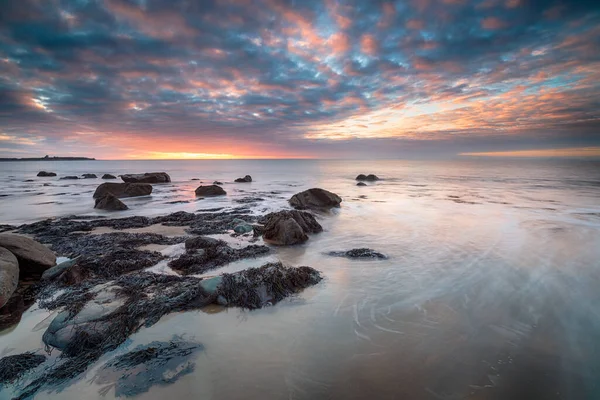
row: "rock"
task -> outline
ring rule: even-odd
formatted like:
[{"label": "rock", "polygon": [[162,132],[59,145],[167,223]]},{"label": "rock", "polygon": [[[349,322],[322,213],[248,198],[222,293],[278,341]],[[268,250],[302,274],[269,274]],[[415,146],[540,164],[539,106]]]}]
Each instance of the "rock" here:
[{"label": "rock", "polygon": [[253,231],[253,226],[250,224],[244,222],[237,225],[233,229],[235,233],[242,234],[248,233]]},{"label": "rock", "polygon": [[120,211],[127,210],[128,206],[126,205],[115,196],[111,193],[107,193],[101,197],[96,199],[94,209],[100,209],[112,211]]},{"label": "rock", "polygon": [[163,172],[151,172],[153,173],[135,174],[126,174],[121,176],[122,180],[127,183],[166,183],[171,182],[171,178],[167,173]]},{"label": "rock", "polygon": [[269,214],[264,218],[265,224],[263,231],[263,239],[267,242],[276,245],[293,245],[303,243],[308,240],[308,234],[322,232],[322,227],[316,220],[313,215],[307,212],[298,211],[294,210],[290,211],[287,210]]},{"label": "rock", "polygon": [[185,246],[186,250],[195,250],[199,249],[212,248],[222,245],[226,245],[226,243],[220,240],[213,238],[201,236],[190,238],[185,241]]},{"label": "rock", "polygon": [[109,174],[104,174],[102,177],[102,179],[117,179],[116,176]]},{"label": "rock", "polygon": [[41,171],[36,175],[39,177],[56,177],[57,175],[57,174],[53,172]]},{"label": "rock", "polygon": [[134,197],[141,196],[146,196],[151,194],[153,189],[150,184],[140,183],[107,183],[102,184],[98,186],[93,196],[96,199],[105,196],[108,192],[118,198]]},{"label": "rock", "polygon": [[243,178],[239,178],[235,179],[235,182],[240,183],[248,183],[252,182],[252,179],[250,175],[247,175]]},{"label": "rock", "polygon": [[215,181],[214,180],[213,185],[223,185],[223,183],[219,181]]},{"label": "rock", "polygon": [[98,177],[94,174],[87,173],[89,174],[84,174],[81,176],[85,179],[94,179]]},{"label": "rock", "polygon": [[312,188],[294,195],[289,201],[289,204],[296,209],[324,209],[334,207],[339,207],[342,200],[338,195],[323,189],[317,188]]},{"label": "rock", "polygon": [[80,257],[73,258],[75,259],[65,261],[45,271],[42,275],[41,280],[52,280],[60,276],[66,271],[74,266],[77,262]]},{"label": "rock", "polygon": [[24,236],[13,234],[0,234],[0,246],[5,248],[15,255],[19,263],[20,275],[39,274],[56,265],[56,258],[54,254],[50,249],[38,242]]},{"label": "rock", "polygon": [[357,186],[366,186],[368,185],[363,182],[359,182],[358,181]]},{"label": "rock", "polygon": [[381,179],[376,176],[377,175],[371,174],[368,175],[360,174],[356,177],[356,180],[361,181],[376,181]]},{"label": "rock", "polygon": [[217,276],[215,277],[205,278],[200,282],[200,286],[211,296],[214,292],[215,293],[222,281],[222,276]]},{"label": "rock", "polygon": [[197,178],[192,178],[191,181],[198,181],[201,179]]},{"label": "rock", "polygon": [[387,259],[387,256],[374,250],[367,248],[359,248],[346,251],[333,251],[326,254],[331,256],[342,257],[346,257],[356,259]]},{"label": "rock", "polygon": [[18,286],[19,276],[19,266],[17,258],[8,250],[0,246],[0,308],[6,304]]},{"label": "rock", "polygon": [[29,180],[25,180],[24,182],[36,182],[32,179],[27,179]]},{"label": "rock", "polygon": [[80,178],[77,176],[63,176],[65,177],[61,177],[60,180],[76,180]]},{"label": "rock", "polygon": [[226,195],[226,191],[222,188],[220,186],[214,185],[210,185],[208,186],[199,186],[195,191],[196,196],[204,196],[208,197],[211,196],[215,196]]}]

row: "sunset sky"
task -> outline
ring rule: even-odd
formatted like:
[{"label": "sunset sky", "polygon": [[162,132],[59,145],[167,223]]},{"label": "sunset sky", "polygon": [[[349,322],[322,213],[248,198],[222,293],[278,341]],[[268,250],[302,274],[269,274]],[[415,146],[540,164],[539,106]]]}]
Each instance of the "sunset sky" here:
[{"label": "sunset sky", "polygon": [[10,0],[0,2],[0,157],[59,156],[80,155],[106,159],[314,157],[318,158],[389,157],[439,157],[457,155],[600,156],[600,0],[408,0],[404,1],[334,0],[68,0]]}]

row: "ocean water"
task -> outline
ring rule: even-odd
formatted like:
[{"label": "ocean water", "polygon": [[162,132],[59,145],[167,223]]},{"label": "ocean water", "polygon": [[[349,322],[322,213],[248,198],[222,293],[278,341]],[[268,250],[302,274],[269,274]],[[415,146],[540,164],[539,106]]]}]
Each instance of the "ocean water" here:
[{"label": "ocean water", "polygon": [[[84,375],[59,391],[41,392],[35,399],[114,398],[114,392],[93,379],[101,363],[138,345],[179,336],[201,342],[206,349],[197,357],[194,372],[167,386],[157,386],[137,398],[266,399],[600,399],[600,169],[599,161],[466,159],[451,161],[318,161],[314,160],[192,161],[0,162],[0,224],[16,224],[65,215],[109,215],[93,209],[92,194],[100,179],[69,181],[34,176],[41,169],[68,175],[167,171],[174,182],[155,186],[152,196],[125,200],[131,209],[118,215],[157,215],[171,212],[240,206],[245,197],[262,198],[251,206],[257,214],[286,208],[289,196],[310,187],[323,187],[343,197],[342,208],[317,216],[325,230],[301,246],[280,248],[264,259],[242,261],[211,272],[234,271],[277,259],[292,265],[308,265],[323,271],[324,281],[275,306],[259,310],[219,309],[168,315],[156,325],[138,332],[127,343],[104,357]],[[33,308],[11,332],[0,334],[0,355],[43,348],[37,327],[48,314]],[[329,257],[323,253],[368,246],[389,256],[387,260],[363,261]],[[209,183],[223,181],[227,197],[196,200],[193,190],[200,184],[192,177]],[[357,188],[355,175],[374,172],[384,180]],[[234,178],[252,174],[252,184],[234,184]]]}]

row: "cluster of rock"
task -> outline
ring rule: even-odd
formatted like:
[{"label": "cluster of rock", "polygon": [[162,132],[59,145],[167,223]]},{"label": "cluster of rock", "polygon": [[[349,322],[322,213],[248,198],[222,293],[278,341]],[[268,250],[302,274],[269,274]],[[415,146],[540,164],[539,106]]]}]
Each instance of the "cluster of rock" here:
[{"label": "cluster of rock", "polygon": [[19,283],[19,279],[28,279],[35,276],[39,276],[48,269],[56,265],[56,257],[52,251],[40,243],[24,236],[12,234],[0,234],[0,309],[7,304],[17,289]]},{"label": "cluster of rock", "polygon": [[364,174],[359,174],[355,179],[355,180],[360,181],[367,181],[371,182],[380,180],[380,178],[373,174],[366,175]]}]

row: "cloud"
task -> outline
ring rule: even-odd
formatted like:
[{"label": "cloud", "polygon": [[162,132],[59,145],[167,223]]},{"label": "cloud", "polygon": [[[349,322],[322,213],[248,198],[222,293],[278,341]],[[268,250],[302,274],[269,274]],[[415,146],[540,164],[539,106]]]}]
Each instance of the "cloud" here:
[{"label": "cloud", "polygon": [[423,1],[366,1],[210,0],[199,2],[156,0],[41,1],[25,0],[0,9],[0,116],[4,152],[81,152],[93,145],[98,158],[190,154],[309,157],[321,154],[363,154],[366,149],[430,148],[461,152],[446,145],[450,140],[468,149],[509,137],[506,147],[531,146],[532,142],[592,144],[599,143],[600,35],[600,6],[595,1],[561,2],[553,0]]}]

